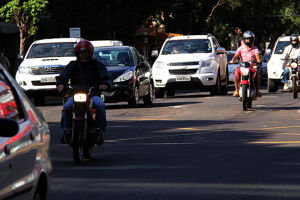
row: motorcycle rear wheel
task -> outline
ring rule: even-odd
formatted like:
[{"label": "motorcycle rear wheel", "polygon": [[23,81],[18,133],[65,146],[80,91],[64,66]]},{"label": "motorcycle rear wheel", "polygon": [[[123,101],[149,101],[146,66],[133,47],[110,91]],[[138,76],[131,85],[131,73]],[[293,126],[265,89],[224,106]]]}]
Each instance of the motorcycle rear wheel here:
[{"label": "motorcycle rear wheel", "polygon": [[83,160],[84,150],[84,141],[83,134],[84,124],[80,121],[77,121],[73,122],[73,131],[72,136],[73,142],[72,140],[73,155],[73,159],[75,163],[79,163]]},{"label": "motorcycle rear wheel", "polygon": [[292,88],[293,94],[293,98],[297,98],[298,96],[298,91],[297,87],[298,89],[297,83],[297,79],[294,75],[292,78],[292,83],[293,87]]},{"label": "motorcycle rear wheel", "polygon": [[246,111],[247,111],[247,85],[242,85],[242,100],[243,110]]}]

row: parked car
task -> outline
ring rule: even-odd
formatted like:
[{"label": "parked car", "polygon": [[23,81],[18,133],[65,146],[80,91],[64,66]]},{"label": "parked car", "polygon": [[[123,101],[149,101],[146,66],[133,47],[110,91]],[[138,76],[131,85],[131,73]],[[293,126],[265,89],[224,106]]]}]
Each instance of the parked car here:
[{"label": "parked car", "polygon": [[263,82],[266,83],[268,78],[267,69],[267,64],[270,59],[271,56],[267,54],[265,54],[262,59],[262,68],[260,73],[261,83]]},{"label": "parked car", "polygon": [[157,58],[152,67],[153,77],[156,97],[164,97],[166,91],[166,96],[174,96],[177,89],[194,89],[209,90],[212,95],[226,94],[228,89],[228,81],[227,58],[225,49],[220,46],[216,38],[212,34],[200,35],[176,36],[167,38],[162,46],[160,53],[156,50],[152,51],[152,56]]},{"label": "parked car", "polygon": [[237,51],[228,51],[226,52],[227,56],[228,70],[229,79],[228,80],[229,84],[234,84],[234,76],[235,72],[239,65],[240,61],[239,57],[233,64],[228,63],[232,60],[232,59],[236,52]]},{"label": "parked car", "polygon": [[278,90],[278,86],[281,85],[281,81],[283,72],[283,65],[284,61],[282,60],[281,59],[284,48],[290,44],[290,36],[283,36],[278,38],[274,46],[273,50],[269,49],[265,52],[271,55],[270,59],[267,64],[268,81],[267,85],[269,93],[270,92],[274,92]]},{"label": "parked car", "polygon": [[50,179],[52,171],[52,167],[49,155],[50,134],[48,126],[41,112],[33,106],[18,84],[14,80],[12,76],[0,65],[0,153],[0,199],[22,199],[26,200],[47,199],[49,188]]},{"label": "parked car", "polygon": [[45,96],[57,95],[56,88],[56,81],[55,77],[59,75],[60,73],[69,62],[76,59],[74,48],[78,41],[80,41],[80,38],[55,38],[53,39],[46,39],[38,40],[32,43],[27,52],[24,59],[20,65],[16,74],[16,80],[19,85],[24,89],[28,96],[33,98],[36,105],[40,105],[44,104]]},{"label": "parked car", "polygon": [[113,84],[110,91],[102,94],[102,98],[104,99],[104,102],[118,102],[127,101],[130,106],[137,106],[142,98],[145,104],[150,106],[153,102],[153,84],[151,74],[151,66],[145,58],[138,52],[136,48],[129,46],[104,46],[102,47],[96,47],[94,51],[94,58],[103,63],[107,67],[108,71],[111,75],[113,80]]}]

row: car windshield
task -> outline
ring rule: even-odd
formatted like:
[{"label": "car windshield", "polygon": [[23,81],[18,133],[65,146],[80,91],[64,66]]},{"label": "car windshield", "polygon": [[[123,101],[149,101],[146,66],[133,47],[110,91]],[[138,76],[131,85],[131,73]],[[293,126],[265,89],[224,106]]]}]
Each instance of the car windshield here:
[{"label": "car windshield", "polygon": [[127,66],[133,66],[133,61],[129,50],[127,49],[113,49],[101,48],[97,48],[99,49],[95,49],[94,58],[103,63],[104,65],[108,67]]},{"label": "car windshield", "polygon": [[212,49],[210,41],[207,39],[192,39],[188,40],[174,40],[168,41],[165,45],[163,50],[162,51],[162,55],[175,54],[195,53],[211,53],[212,51]]},{"label": "car windshield", "polygon": [[68,43],[48,43],[38,44],[34,44],[30,50],[29,54],[28,54],[27,58],[35,58],[54,57],[75,57],[74,48],[76,44],[75,42],[70,42]]},{"label": "car windshield", "polygon": [[276,46],[276,48],[274,52],[274,54],[282,54],[284,50],[284,48],[290,44],[290,42],[288,41],[279,41]]}]

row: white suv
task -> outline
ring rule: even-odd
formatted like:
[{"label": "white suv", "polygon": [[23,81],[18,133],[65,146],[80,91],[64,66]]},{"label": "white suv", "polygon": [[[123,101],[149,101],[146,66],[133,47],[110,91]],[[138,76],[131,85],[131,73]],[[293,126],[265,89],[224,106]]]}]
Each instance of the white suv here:
[{"label": "white suv", "polygon": [[59,75],[60,73],[69,62],[76,59],[74,52],[74,48],[78,41],[80,41],[80,38],[56,38],[54,39],[48,39],[38,40],[32,43],[25,56],[16,74],[16,80],[29,96],[34,98],[35,104],[43,104],[46,96],[55,94],[56,90],[56,81],[55,77]]},{"label": "white suv", "polygon": [[[281,59],[284,48],[290,44],[290,36],[283,36],[278,38],[274,46],[273,50],[271,54],[271,57],[267,64],[268,80],[268,91],[271,92],[275,92],[278,90],[278,86],[281,85],[281,81],[283,72],[283,65],[284,61]],[[272,51],[268,49],[266,53],[270,53]]]},{"label": "white suv", "polygon": [[216,38],[213,35],[210,34],[206,35],[175,36],[167,38],[163,45],[159,55],[157,50],[152,51],[152,57],[158,57],[154,63],[152,69],[152,74],[154,82],[155,92],[156,97],[160,98],[164,97],[165,91],[167,96],[174,96],[177,89],[194,89],[209,90],[212,95],[226,94],[228,89],[228,77],[227,56],[224,48],[221,48]]}]

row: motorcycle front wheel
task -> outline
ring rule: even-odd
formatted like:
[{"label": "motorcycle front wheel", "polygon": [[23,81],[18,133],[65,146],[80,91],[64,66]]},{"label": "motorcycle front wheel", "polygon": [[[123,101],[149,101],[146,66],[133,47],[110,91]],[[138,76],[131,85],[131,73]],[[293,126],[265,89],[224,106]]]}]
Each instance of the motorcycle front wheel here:
[{"label": "motorcycle front wheel", "polygon": [[293,98],[297,98],[298,94],[298,91],[297,80],[296,76],[293,76],[292,79],[292,84]]},{"label": "motorcycle front wheel", "polygon": [[243,110],[246,111],[247,111],[247,85],[242,85],[242,100]]},{"label": "motorcycle front wheel", "polygon": [[84,150],[84,140],[83,136],[84,130],[84,123],[83,125],[82,121],[75,121],[73,122],[72,137],[72,141],[73,155],[73,159],[75,163],[79,163],[83,160]]}]

